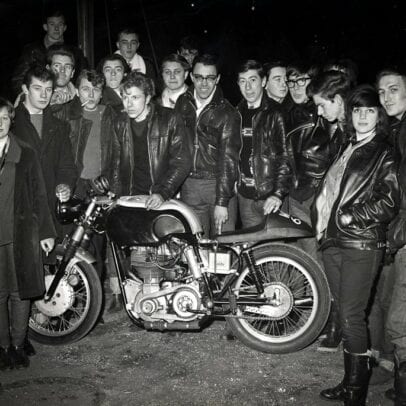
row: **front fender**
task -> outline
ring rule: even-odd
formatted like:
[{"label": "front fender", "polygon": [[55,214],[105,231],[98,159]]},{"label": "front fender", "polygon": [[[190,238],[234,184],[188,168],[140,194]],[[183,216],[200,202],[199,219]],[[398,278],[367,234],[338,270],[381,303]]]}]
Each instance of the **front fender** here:
[{"label": "front fender", "polygon": [[68,265],[69,268],[79,262],[84,262],[90,264],[95,263],[96,261],[95,257],[87,251],[82,248],[78,248],[76,251],[75,255],[70,261]]}]

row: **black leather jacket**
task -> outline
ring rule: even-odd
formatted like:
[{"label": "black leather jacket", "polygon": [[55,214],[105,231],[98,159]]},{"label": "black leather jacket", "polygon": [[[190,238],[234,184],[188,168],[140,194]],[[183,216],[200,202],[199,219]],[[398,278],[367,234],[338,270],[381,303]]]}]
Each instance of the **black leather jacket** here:
[{"label": "black leather jacket", "polygon": [[[256,192],[256,199],[262,200],[274,194],[282,200],[288,191],[292,172],[289,157],[293,154],[286,142],[286,132],[282,109],[270,101],[268,97],[264,94],[262,98],[260,107],[258,112],[253,118],[253,168]],[[243,101],[236,107],[240,112],[246,107],[247,103]]]},{"label": "black leather jacket", "polygon": [[[71,142],[74,161],[80,175],[84,166],[83,159],[86,146],[91,130],[92,122],[83,116],[83,109],[79,97],[75,96],[70,102],[60,105],[56,104],[51,107],[55,116],[69,124],[70,128],[69,138]],[[111,106],[105,106],[101,120],[100,144],[101,148],[101,174],[107,178],[112,186],[116,184],[116,179],[113,178],[113,163],[118,160],[118,150],[117,145],[114,145],[115,137],[113,137],[115,112]],[[82,182],[78,182],[75,194],[82,197],[87,188]]]},{"label": "black leather jacket", "polygon": [[[399,204],[399,187],[397,179],[397,163],[391,146],[377,135],[370,141],[353,152],[348,162],[341,182],[339,194],[333,206],[325,234],[322,241],[322,248],[333,245],[344,248],[367,249],[376,249],[385,247],[387,224],[393,219],[397,212]],[[317,224],[317,212],[315,203],[312,208],[313,224]],[[349,215],[350,223],[343,221],[343,216]]]},{"label": "black leather jacket", "polygon": [[241,117],[234,107],[223,97],[221,89],[217,87],[211,101],[196,119],[196,105],[192,88],[178,98],[175,109],[182,116],[188,133],[190,150],[192,157],[192,168],[190,176],[203,179],[216,179],[216,199],[215,204],[221,206],[228,206],[229,199],[233,196],[235,187],[239,174],[239,156],[241,148]]},{"label": "black leather jacket", "polygon": [[331,124],[321,117],[317,116],[316,108],[313,102],[310,102],[292,107],[287,116],[288,140],[292,147],[294,159],[294,169],[293,180],[289,195],[300,202],[309,199],[315,192],[319,184],[329,167],[336,157],[344,143],[341,131],[336,131],[331,135]]},{"label": "black leather jacket", "polygon": [[[191,159],[183,121],[173,110],[150,103],[150,111],[147,118],[148,122],[147,136],[148,140],[149,161],[151,170],[151,178],[152,182],[151,193],[159,193],[165,200],[174,196],[190,170]],[[115,124],[115,134],[117,138],[120,151],[120,157],[115,167],[119,184],[116,188],[121,191],[121,195],[132,195],[135,187],[133,178],[134,166],[134,152],[133,139],[130,119],[125,112],[117,117]]]}]

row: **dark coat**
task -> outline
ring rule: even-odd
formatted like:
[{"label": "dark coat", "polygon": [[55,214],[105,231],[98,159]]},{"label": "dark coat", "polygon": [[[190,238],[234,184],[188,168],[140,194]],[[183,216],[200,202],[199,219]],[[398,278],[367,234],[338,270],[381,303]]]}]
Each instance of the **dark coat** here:
[{"label": "dark coat", "polygon": [[[69,136],[72,147],[73,158],[78,171],[79,177],[82,172],[84,166],[83,159],[86,146],[91,129],[92,122],[83,117],[83,109],[80,100],[77,96],[72,100],[65,104],[55,107],[54,113],[56,117],[68,123],[70,128]],[[119,159],[119,155],[113,155],[118,153],[118,148],[113,146],[113,142],[117,139],[113,136],[114,128],[114,122],[116,115],[114,109],[110,106],[105,106],[101,121],[101,132],[100,136],[101,150],[101,175],[107,178],[112,186],[117,182],[113,178],[113,163]],[[76,190],[78,196],[83,196],[84,190]]]},{"label": "dark coat", "polygon": [[122,100],[116,92],[112,89],[106,86],[105,86],[103,90],[101,102],[100,103],[107,106],[111,106],[115,111],[117,114],[121,113],[124,109],[123,105]]},{"label": "dark coat", "polygon": [[310,198],[316,191],[321,180],[331,164],[334,160],[342,147],[341,131],[336,131],[331,135],[331,125],[323,118],[317,115],[316,107],[312,101],[302,104],[297,104],[291,108],[289,112],[286,116],[286,121],[288,133],[287,138],[292,147],[294,158],[294,171],[293,175],[294,179],[289,194],[293,198],[301,202]]},{"label": "dark coat", "polygon": [[77,178],[77,169],[74,163],[71,145],[69,139],[69,125],[54,117],[49,107],[44,110],[43,115],[43,125],[41,138],[39,138],[36,130],[30,120],[30,115],[22,102],[16,109],[16,113],[12,129],[14,134],[33,148],[37,153],[42,169],[48,200],[49,207],[53,217],[55,226],[59,236],[63,238],[62,229],[55,216],[55,209],[56,202],[55,189],[58,184],[68,184],[73,191]]},{"label": "dark coat", "polygon": [[[399,205],[399,186],[397,178],[397,162],[394,156],[392,148],[377,134],[373,139],[355,150],[350,157],[341,180],[339,193],[333,205],[329,221],[322,242],[322,247],[334,245],[344,248],[365,249],[376,249],[385,247],[387,225],[396,215]],[[313,204],[312,210],[313,224],[317,224],[317,215],[316,204]],[[318,196],[316,194],[315,203]],[[347,216],[350,220],[345,219]]]},{"label": "dark coat", "polygon": [[204,107],[197,119],[196,114],[197,107],[194,97],[194,91],[193,86],[178,98],[174,110],[181,115],[184,121],[189,140],[190,151],[193,158],[192,163],[192,176],[216,180],[216,205],[227,207],[230,199],[234,194],[235,186],[239,176],[239,157],[242,143],[241,136],[241,116],[236,110],[223,96],[221,89],[217,87],[210,103]]},{"label": "dark coat", "polygon": [[14,258],[20,299],[27,299],[41,296],[45,290],[43,268],[42,269],[40,241],[47,238],[55,238],[56,234],[48,204],[45,186],[40,165],[36,153],[30,146],[11,135],[21,148],[21,153],[19,161],[16,165],[14,197]]},{"label": "dark coat", "polygon": [[[151,103],[147,126],[147,136],[152,185],[150,192],[160,194],[165,200],[174,196],[186,177],[190,170],[191,159],[183,121],[173,110]],[[134,161],[134,149],[130,118],[126,112],[116,118],[115,133],[119,146],[119,158],[112,178],[119,180],[119,185],[114,186],[117,191],[121,190],[121,195],[131,195],[136,186],[133,181]]]},{"label": "dark coat", "polygon": [[[283,113],[281,107],[270,101],[270,100],[264,93],[258,111],[254,116],[252,121],[253,137],[253,169],[255,182],[256,198],[262,200],[274,195],[281,199],[285,196],[289,189],[292,170],[289,162],[292,158],[292,152],[288,148],[286,131]],[[236,108],[241,112],[248,106],[244,99]]]}]

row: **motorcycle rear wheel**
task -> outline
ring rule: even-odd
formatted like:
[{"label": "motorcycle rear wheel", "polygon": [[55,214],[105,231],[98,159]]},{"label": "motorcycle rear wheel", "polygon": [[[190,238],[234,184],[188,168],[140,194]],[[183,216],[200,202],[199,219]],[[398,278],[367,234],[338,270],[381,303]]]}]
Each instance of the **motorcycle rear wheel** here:
[{"label": "motorcycle rear wheel", "polygon": [[[254,257],[259,269],[265,292],[265,297],[273,300],[270,304],[259,306],[250,306],[238,305],[237,317],[226,319],[235,336],[247,346],[261,352],[270,353],[292,353],[307,347],[318,337],[328,318],[330,306],[330,293],[328,283],[324,272],[314,259],[302,250],[292,245],[274,243],[254,249]],[[236,297],[257,297],[257,291],[252,277],[247,266],[234,284],[232,289]]]},{"label": "motorcycle rear wheel", "polygon": [[[84,262],[78,262],[73,265],[68,267],[67,271],[59,284],[55,293],[49,302],[45,303],[43,299],[33,302],[31,312],[29,323],[29,337],[40,343],[48,345],[60,345],[72,343],[79,340],[89,333],[95,324],[100,314],[102,303],[102,289],[100,281],[96,271],[92,265]],[[46,287],[48,287],[53,277],[49,271],[50,265],[44,265]]]}]

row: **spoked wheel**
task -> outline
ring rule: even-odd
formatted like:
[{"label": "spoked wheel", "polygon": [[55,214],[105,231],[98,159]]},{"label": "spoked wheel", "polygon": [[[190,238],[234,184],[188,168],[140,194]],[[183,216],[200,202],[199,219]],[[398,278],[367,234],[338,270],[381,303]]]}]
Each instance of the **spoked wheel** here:
[{"label": "spoked wheel", "polygon": [[[41,343],[51,345],[57,345],[75,342],[85,336],[93,327],[100,313],[102,302],[102,290],[99,278],[93,266],[84,262],[79,262],[72,265],[68,265],[67,271],[58,286],[53,296],[49,302],[42,300],[35,301],[32,306],[31,315],[29,322],[29,336],[34,340]],[[51,266],[44,264],[46,289],[50,286],[53,278],[51,271]]]},{"label": "spoked wheel", "polygon": [[[319,335],[329,315],[330,303],[330,294],[327,280],[321,267],[305,252],[294,246],[283,244],[271,244],[254,249],[254,257],[260,271],[260,277],[263,283],[266,300],[265,305],[238,305],[238,313],[227,320],[235,336],[248,346],[256,350],[269,353],[288,353],[297,351],[311,344]],[[234,284],[233,290],[237,298],[257,298],[257,291],[251,272],[246,268]]]}]

